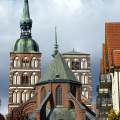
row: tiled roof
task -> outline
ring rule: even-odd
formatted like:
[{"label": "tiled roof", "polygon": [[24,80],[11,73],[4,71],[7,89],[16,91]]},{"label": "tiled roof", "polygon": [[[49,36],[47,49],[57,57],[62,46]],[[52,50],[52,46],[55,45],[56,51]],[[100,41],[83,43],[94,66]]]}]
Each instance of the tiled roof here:
[{"label": "tiled roof", "polygon": [[116,67],[120,66],[120,50],[119,52],[120,48],[120,22],[115,23],[113,22],[111,23],[106,23],[105,26],[105,44],[103,44],[102,57],[101,61],[100,70],[101,73],[105,73],[107,69],[112,68],[114,66],[118,66]]},{"label": "tiled roof", "polygon": [[120,47],[120,23],[106,23],[105,26],[105,43],[108,50],[109,65],[112,65],[113,63],[113,62],[112,59],[113,61],[112,56],[112,50],[117,49],[119,49]]}]

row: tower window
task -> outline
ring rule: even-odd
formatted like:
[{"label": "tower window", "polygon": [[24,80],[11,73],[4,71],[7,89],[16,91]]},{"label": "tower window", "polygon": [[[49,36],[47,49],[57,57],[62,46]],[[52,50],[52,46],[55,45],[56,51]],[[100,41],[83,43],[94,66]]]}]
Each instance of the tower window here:
[{"label": "tower window", "polygon": [[16,103],[17,101],[17,95],[15,91],[13,94],[13,103]]},{"label": "tower window", "polygon": [[81,76],[81,82],[83,85],[88,84],[88,77],[84,72]]},{"label": "tower window", "polygon": [[88,93],[87,88],[83,88],[82,93],[82,95],[88,99]]},{"label": "tower window", "polygon": [[30,97],[32,98],[34,96],[34,92],[31,92]]},{"label": "tower window", "polygon": [[27,57],[24,57],[23,62],[22,60],[23,67],[29,67],[29,62]]},{"label": "tower window", "polygon": [[26,101],[30,99],[30,95],[28,91],[26,94]]},{"label": "tower window", "polygon": [[31,85],[36,85],[34,84],[38,83],[38,77],[35,72],[33,74],[32,72],[31,79]]},{"label": "tower window", "polygon": [[20,92],[17,92],[17,103],[18,103],[22,102],[20,100]]},{"label": "tower window", "polygon": [[17,68],[21,66],[20,60],[19,57],[16,57],[14,60],[14,67]]},{"label": "tower window", "polygon": [[79,70],[80,68],[80,62],[78,61],[72,61],[72,70]]},{"label": "tower window", "polygon": [[79,81],[80,80],[79,73],[74,73],[77,80]]},{"label": "tower window", "polygon": [[38,61],[35,56],[34,58],[33,56],[31,63],[31,67],[33,68],[37,68],[38,66]]},{"label": "tower window", "polygon": [[56,105],[62,105],[62,89],[59,85],[56,89]]},{"label": "tower window", "polygon": [[20,76],[18,72],[16,72],[13,76],[13,84],[15,85],[17,85],[15,84],[20,85]]},{"label": "tower window", "polygon": [[28,75],[29,74],[25,73],[22,75],[21,84],[24,85],[28,85],[29,81]]},{"label": "tower window", "polygon": [[87,61],[84,57],[81,61],[81,69],[87,69]]},{"label": "tower window", "polygon": [[70,60],[71,59],[65,59],[65,60],[69,67],[70,68],[71,67],[70,63],[71,65]]},{"label": "tower window", "polygon": [[22,95],[22,102],[23,104],[26,100],[26,92],[23,92]]}]

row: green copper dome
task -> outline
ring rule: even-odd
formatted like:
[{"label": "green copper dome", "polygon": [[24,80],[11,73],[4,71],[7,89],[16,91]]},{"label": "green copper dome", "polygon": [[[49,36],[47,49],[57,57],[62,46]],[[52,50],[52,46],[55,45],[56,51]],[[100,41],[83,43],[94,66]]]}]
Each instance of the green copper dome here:
[{"label": "green copper dome", "polygon": [[39,52],[39,47],[37,43],[35,42],[36,41],[31,38],[25,38],[27,39],[23,38],[24,39],[20,38],[22,39],[18,39],[15,44],[14,47],[14,52]]},{"label": "green copper dome", "polygon": [[32,23],[32,19],[30,17],[29,9],[29,5],[28,0],[24,0],[23,14],[21,19],[20,24],[21,32],[20,39],[17,40],[14,46],[14,52],[20,52],[18,53],[24,52],[22,53],[31,52],[29,53],[34,52],[39,52],[39,47],[35,40],[32,39],[31,33]]}]

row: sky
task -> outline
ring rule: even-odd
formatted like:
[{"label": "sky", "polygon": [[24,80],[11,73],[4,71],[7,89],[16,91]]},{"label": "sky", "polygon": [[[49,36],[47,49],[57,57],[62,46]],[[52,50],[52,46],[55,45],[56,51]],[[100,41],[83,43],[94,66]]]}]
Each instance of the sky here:
[{"label": "sky", "polygon": [[[100,60],[102,53],[102,44],[104,41],[104,26],[105,22],[120,22],[120,0],[29,0],[30,11],[31,17],[33,21],[32,35],[33,39],[35,39],[39,45],[40,51],[42,54],[42,71],[45,71],[46,65],[50,62],[51,56],[53,52],[54,38],[54,27],[56,24],[57,28],[59,48],[61,53],[65,52],[70,51],[74,48],[77,51],[91,54],[92,78],[93,76],[93,100],[95,103],[96,91],[96,85],[98,84],[99,76],[99,66]],[[15,42],[20,36],[20,30],[19,23],[22,12],[23,4],[23,0],[0,0],[0,57],[0,96],[2,100],[2,105],[0,109],[0,113],[7,114],[8,96],[8,86],[9,70],[9,66],[10,62],[9,53],[13,51],[13,47]]]}]

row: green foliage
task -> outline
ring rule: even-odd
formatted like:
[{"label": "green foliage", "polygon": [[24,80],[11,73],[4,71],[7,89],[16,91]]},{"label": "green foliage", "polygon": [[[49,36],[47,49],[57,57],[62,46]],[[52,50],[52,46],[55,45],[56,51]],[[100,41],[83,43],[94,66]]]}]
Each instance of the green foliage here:
[{"label": "green foliage", "polygon": [[108,116],[108,120],[120,120],[120,110],[117,114],[114,110],[111,110]]}]

